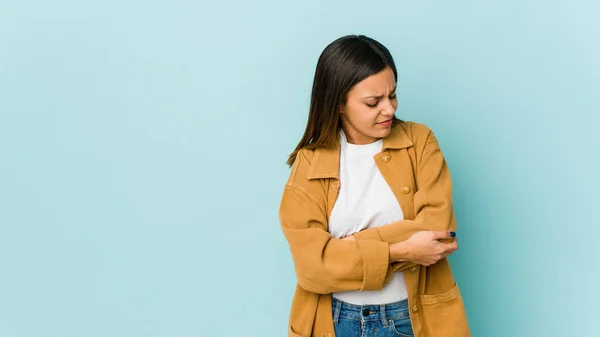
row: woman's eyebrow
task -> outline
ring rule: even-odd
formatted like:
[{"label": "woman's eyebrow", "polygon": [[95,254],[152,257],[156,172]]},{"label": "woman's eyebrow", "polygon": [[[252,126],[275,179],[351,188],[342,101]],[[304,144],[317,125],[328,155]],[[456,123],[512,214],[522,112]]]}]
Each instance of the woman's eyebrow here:
[{"label": "woman's eyebrow", "polygon": [[[380,96],[371,96],[363,97],[363,99],[375,98],[379,99],[384,96],[382,95],[378,95]],[[394,93],[396,91],[397,87],[397,86],[390,92],[390,93]]]}]

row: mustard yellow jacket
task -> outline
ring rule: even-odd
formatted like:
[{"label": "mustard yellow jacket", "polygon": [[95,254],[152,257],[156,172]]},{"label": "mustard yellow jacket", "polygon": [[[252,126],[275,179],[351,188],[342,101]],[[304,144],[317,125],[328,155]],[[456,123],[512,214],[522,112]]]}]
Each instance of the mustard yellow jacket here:
[{"label": "mustard yellow jacket", "polygon": [[379,290],[390,280],[394,272],[404,271],[412,326],[416,337],[465,337],[470,336],[463,300],[446,258],[428,267],[408,262],[389,262],[389,244],[406,240],[414,233],[424,230],[456,230],[456,224],[452,202],[452,188],[449,170],[434,134],[425,125],[411,122],[402,122],[393,126],[390,135],[384,138],[382,151],[374,156],[376,165],[401,206],[405,219],[377,228],[370,228],[354,234],[356,241],[348,241],[332,238],[328,231],[328,220],[340,189],[339,172],[340,146],[331,149],[301,150],[292,167],[290,176],[285,186],[279,210],[280,224],[290,249],[298,282],[292,303],[288,328],[288,337],[335,337],[330,293],[349,290]]}]

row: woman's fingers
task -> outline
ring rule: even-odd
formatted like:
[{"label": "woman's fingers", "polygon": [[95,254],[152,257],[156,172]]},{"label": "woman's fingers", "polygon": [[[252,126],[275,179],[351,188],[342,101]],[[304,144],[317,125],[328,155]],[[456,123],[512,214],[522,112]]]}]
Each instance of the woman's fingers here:
[{"label": "woman's fingers", "polygon": [[454,242],[446,243],[441,243],[442,248],[444,252],[442,253],[443,257],[446,257],[451,254],[458,249],[458,244],[456,240],[452,241]]},{"label": "woman's fingers", "polygon": [[438,240],[447,239],[451,239],[455,237],[456,237],[456,233],[453,231],[449,231],[445,230],[443,231],[431,231],[431,232],[433,235],[434,239]]}]

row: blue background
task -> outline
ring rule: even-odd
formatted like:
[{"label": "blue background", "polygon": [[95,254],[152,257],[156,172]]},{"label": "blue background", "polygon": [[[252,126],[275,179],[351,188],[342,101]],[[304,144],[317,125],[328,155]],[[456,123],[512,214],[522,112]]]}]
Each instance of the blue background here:
[{"label": "blue background", "polygon": [[282,190],[289,173],[284,161],[303,134],[315,64],[323,48],[337,37],[352,33],[366,34],[384,43],[394,55],[399,71],[399,118],[427,123],[437,134],[453,174],[460,249],[450,259],[462,290],[474,336],[600,336],[600,278],[597,242],[600,235],[598,165],[599,161],[600,7],[597,1],[315,1],[278,2],[274,1],[21,1],[0,1],[0,337],[134,336],[285,336],[295,277],[288,247],[280,230],[277,213]]}]

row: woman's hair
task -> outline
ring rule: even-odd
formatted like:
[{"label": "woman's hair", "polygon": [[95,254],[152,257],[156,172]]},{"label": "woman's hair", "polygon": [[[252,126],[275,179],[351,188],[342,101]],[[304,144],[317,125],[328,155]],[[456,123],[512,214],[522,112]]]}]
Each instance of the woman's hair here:
[{"label": "woman's hair", "polygon": [[[392,57],[388,49],[380,43],[373,39],[362,35],[347,35],[334,41],[327,46],[319,57],[316,69],[312,90],[308,121],[304,134],[294,151],[288,156],[287,165],[292,166],[300,149],[332,148],[339,143],[339,131],[341,127],[339,110],[346,102],[348,92],[360,81],[383,70],[387,67],[391,68],[397,82],[397,71]],[[393,116],[393,124],[397,124],[402,121]]]}]

